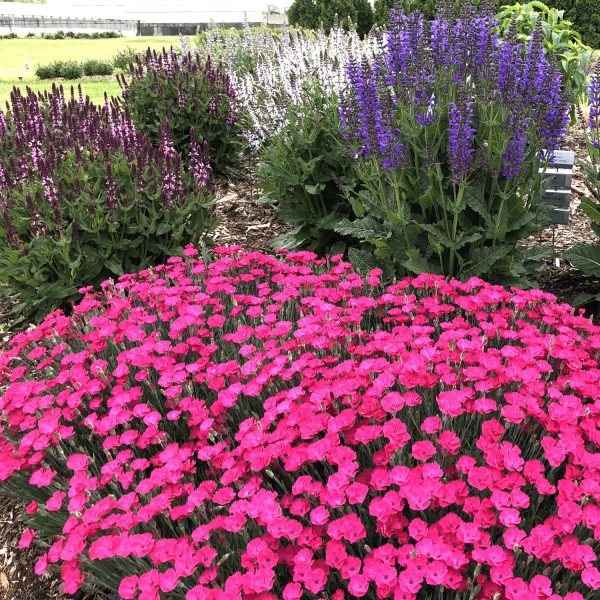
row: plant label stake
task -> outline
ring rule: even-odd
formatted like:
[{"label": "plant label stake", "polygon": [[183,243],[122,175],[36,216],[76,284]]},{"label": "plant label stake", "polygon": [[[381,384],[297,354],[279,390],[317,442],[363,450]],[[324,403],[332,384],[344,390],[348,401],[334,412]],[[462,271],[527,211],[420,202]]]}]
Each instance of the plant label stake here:
[{"label": "plant label stake", "polygon": [[555,225],[559,224],[568,225],[570,218],[570,212],[571,189],[575,156],[574,151],[566,151],[558,150],[553,152],[550,158],[549,165],[545,170],[541,170],[547,178],[546,183],[547,187],[541,198],[541,201],[554,207],[552,215],[552,223]]}]

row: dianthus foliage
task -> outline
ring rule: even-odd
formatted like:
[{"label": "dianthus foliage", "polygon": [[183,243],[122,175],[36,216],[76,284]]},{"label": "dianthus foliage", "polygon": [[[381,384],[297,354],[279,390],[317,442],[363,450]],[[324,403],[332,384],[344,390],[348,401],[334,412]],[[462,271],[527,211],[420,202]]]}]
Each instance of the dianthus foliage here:
[{"label": "dianthus foliage", "polygon": [[124,599],[253,600],[433,598],[592,600],[600,587],[600,466],[599,455],[600,329],[549,294],[490,286],[477,278],[463,283],[428,274],[381,288],[377,269],[362,277],[337,255],[327,263],[304,251],[281,258],[220,248],[213,262],[197,261],[193,247],[164,266],[125,277],[85,296],[70,318],[55,311],[36,329],[15,336],[0,359],[4,392],[1,398],[0,477],[5,489],[25,500],[31,526],[19,541],[23,548],[38,540],[45,549],[35,568],[38,574],[59,567],[67,594],[88,586]]},{"label": "dianthus foliage", "polygon": [[192,128],[199,142],[207,141],[210,148],[214,172],[219,175],[227,174],[239,161],[239,155],[242,148],[238,118],[234,103],[234,92],[227,75],[220,66],[213,64],[210,58],[205,59],[198,53],[186,52],[181,55],[173,50],[164,50],[158,53],[149,49],[144,56],[136,55],[136,62],[130,65],[129,76],[122,75],[118,77],[122,89],[123,101],[130,112],[136,128],[148,135],[154,146],[160,146],[162,124],[168,121],[172,140],[175,148],[185,160],[189,160]]},{"label": "dianthus foliage", "polygon": [[78,296],[77,288],[162,262],[191,242],[198,243],[213,225],[209,210],[211,169],[208,147],[193,140],[192,155],[186,170],[170,139],[167,123],[162,127],[159,147],[153,147],[146,135],[135,129],[129,113],[109,104],[97,106],[73,92],[67,100],[62,89],[54,87],[52,92],[40,97],[30,90],[24,95],[15,89],[6,117],[0,110],[0,280],[18,299],[18,318],[39,320],[49,311],[65,306]]}]

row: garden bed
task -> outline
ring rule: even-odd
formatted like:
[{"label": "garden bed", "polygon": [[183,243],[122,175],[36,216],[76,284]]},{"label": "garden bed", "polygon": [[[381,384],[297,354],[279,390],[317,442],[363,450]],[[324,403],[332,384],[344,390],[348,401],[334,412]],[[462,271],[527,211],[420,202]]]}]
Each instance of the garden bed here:
[{"label": "garden bed", "polygon": [[[215,242],[219,245],[239,244],[249,250],[269,251],[271,238],[286,231],[288,226],[280,221],[270,206],[256,204],[257,191],[251,182],[247,181],[236,185],[223,186],[217,191],[216,210],[220,223],[214,235]],[[23,528],[18,519],[14,501],[4,497],[0,502],[0,600],[66,600],[69,596],[62,594],[58,579],[46,576],[39,578],[33,571],[37,549],[22,551],[16,549]],[[590,228],[588,218],[576,207],[570,225],[553,227],[546,230],[540,238],[532,239],[528,243],[554,244],[557,249],[564,250],[579,242],[591,240],[593,233]],[[539,280],[543,290],[556,294],[561,301],[568,301],[582,291],[581,286],[592,284],[570,269],[548,265],[540,275]],[[8,321],[8,306],[1,317],[4,325],[1,339],[5,342],[12,336],[11,327]],[[583,191],[580,175],[576,173],[573,189],[573,200],[576,205]]]},{"label": "garden bed", "polygon": [[[0,498],[0,600],[87,600],[95,590],[124,598],[228,598],[375,597],[450,597],[472,589],[471,597],[549,597],[581,600],[600,588],[598,490],[596,447],[599,328],[567,305],[599,284],[570,268],[596,260],[571,248],[595,240],[582,173],[575,167],[570,225],[545,229],[544,209],[533,201],[544,185],[538,168],[541,148],[554,148],[565,131],[570,108],[561,75],[545,54],[537,32],[528,47],[506,39],[500,47],[487,15],[455,21],[448,49],[433,22],[422,45],[418,15],[394,15],[382,52],[342,30],[318,42],[332,47],[309,59],[312,37],[267,42],[271,55],[231,54],[217,67],[200,51],[146,53],[120,82],[123,100],[99,108],[55,90],[43,108],[33,94],[12,97],[14,110],[0,121],[5,156],[1,183],[11,191],[2,212],[4,278],[21,297],[20,321],[11,321],[11,301],[0,307],[0,384],[3,427],[0,446],[2,490],[14,499]],[[573,128],[563,146],[587,158],[582,130]],[[238,163],[247,144],[259,148],[257,162],[241,175]],[[298,43],[307,51],[307,61],[289,61],[277,52]],[[286,63],[311,64],[319,76],[286,72]],[[86,297],[66,316],[51,311],[78,302],[78,288]],[[533,271],[541,290],[519,290]],[[273,252],[276,243],[313,251]],[[217,247],[210,261],[198,260],[206,246]],[[260,186],[271,204],[257,203]],[[213,184],[236,172],[235,182]]]}]

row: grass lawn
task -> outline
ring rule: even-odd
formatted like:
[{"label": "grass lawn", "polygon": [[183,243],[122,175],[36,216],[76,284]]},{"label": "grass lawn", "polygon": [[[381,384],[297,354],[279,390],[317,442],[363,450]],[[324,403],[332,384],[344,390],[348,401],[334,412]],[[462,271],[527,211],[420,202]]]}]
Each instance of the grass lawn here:
[{"label": "grass lawn", "polygon": [[[57,85],[63,85],[67,96],[70,94],[70,89],[72,85],[77,89],[77,85],[81,84],[84,95],[88,95],[96,104],[103,101],[105,91],[111,96],[115,96],[120,94],[120,88],[115,76],[110,77],[103,77],[89,78],[70,81],[64,80],[56,80]],[[42,91],[45,89],[51,89],[53,81],[49,80],[42,81],[34,80],[19,81],[18,79],[0,79],[0,108],[4,109],[6,101],[9,99],[13,86],[24,87],[27,85],[35,91]]]},{"label": "grass lawn", "polygon": [[[91,40],[83,39],[48,40],[37,38],[26,38],[6,40],[0,40],[0,107],[3,109],[13,87],[28,85],[37,91],[52,87],[52,80],[40,81],[35,76],[35,68],[41,64],[48,64],[56,60],[74,60],[80,62],[90,59],[110,59],[119,51],[129,48],[141,53],[148,47],[159,49],[164,47],[179,46],[180,42],[178,36],[148,36],[142,37]],[[81,84],[84,92],[97,102],[102,100],[105,90],[109,95],[116,95],[121,92],[115,77],[105,77],[70,81],[56,80],[68,90],[73,85]],[[25,63],[29,64],[29,69],[25,69]]]},{"label": "grass lawn", "polygon": [[[101,39],[95,40],[83,39],[48,40],[36,38],[28,38],[5,40],[0,40],[0,79],[24,77],[24,79],[35,79],[35,68],[41,64],[48,64],[56,60],[67,60],[84,61],[88,59],[110,59],[119,51],[130,47],[139,52],[144,51],[148,46],[158,49],[164,47],[179,46],[179,38],[175,36],[150,36],[148,37],[127,37],[112,39]],[[25,62],[29,64],[29,70],[25,70]]]}]

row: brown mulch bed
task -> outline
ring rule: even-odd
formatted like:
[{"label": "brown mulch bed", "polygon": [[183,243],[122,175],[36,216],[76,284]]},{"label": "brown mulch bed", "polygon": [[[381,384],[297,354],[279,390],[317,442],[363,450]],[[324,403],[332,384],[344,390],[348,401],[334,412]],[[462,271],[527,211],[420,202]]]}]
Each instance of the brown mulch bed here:
[{"label": "brown mulch bed", "polygon": [[[591,195],[585,184],[584,176],[580,168],[575,165],[572,187],[571,208],[572,213],[569,225],[558,225],[548,228],[539,236],[527,240],[527,244],[542,244],[551,246],[557,255],[579,243],[598,243],[598,239],[592,229],[590,219],[580,209],[581,198]],[[572,303],[580,293],[598,293],[600,289],[600,281],[588,278],[572,268],[569,263],[557,257],[554,261],[545,265],[535,279],[540,288],[556,295],[561,302]],[[563,147],[575,150],[577,159],[585,159],[587,153],[582,126],[579,124],[572,128]],[[594,313],[598,314],[598,308],[596,304]]]},{"label": "brown mulch bed", "polygon": [[[286,231],[289,226],[279,221],[272,207],[255,203],[257,192],[249,177],[244,183],[224,187],[218,190],[215,207],[219,223],[213,238],[217,245],[237,244],[252,250],[269,250],[269,243],[272,238]],[[36,557],[36,550],[17,551],[17,545],[23,526],[18,517],[18,504],[12,499],[0,497],[0,600],[67,600],[61,592],[59,580],[48,576],[39,578],[33,573]],[[546,229],[541,235],[526,241],[530,244],[546,244],[552,246],[558,254],[579,242],[595,242],[596,238],[590,226],[589,219],[579,209],[580,199],[587,194],[580,169],[576,167],[573,185],[572,220],[568,226],[558,226]],[[584,278],[567,264],[555,261],[546,265],[536,278],[541,288],[557,295],[561,302],[570,302],[582,291],[598,291],[600,283]],[[0,348],[10,338],[9,317],[9,306],[0,306],[0,331]],[[586,154],[581,130],[574,129],[565,147],[574,148],[581,158]],[[79,599],[87,600],[83,594]]]}]

